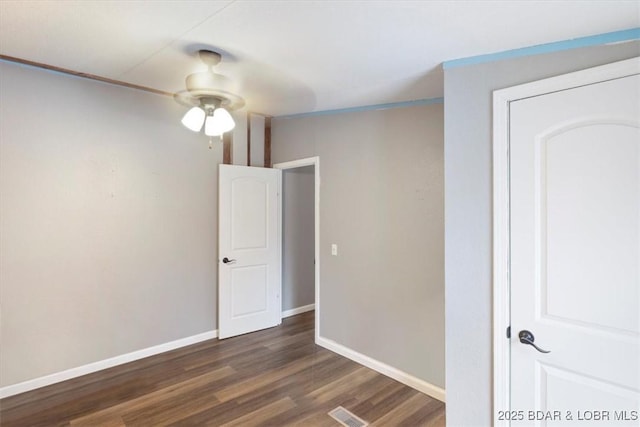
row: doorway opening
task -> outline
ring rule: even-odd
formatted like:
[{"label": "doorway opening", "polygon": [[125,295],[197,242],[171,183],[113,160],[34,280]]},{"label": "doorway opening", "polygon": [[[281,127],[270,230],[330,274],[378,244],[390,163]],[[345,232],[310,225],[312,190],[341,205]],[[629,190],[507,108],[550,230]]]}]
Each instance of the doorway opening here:
[{"label": "doorway opening", "polygon": [[315,309],[315,341],[318,341],[320,324],[320,247],[319,243],[320,201],[320,164],[319,157],[311,157],[287,162],[274,164],[273,168],[282,170],[281,183],[282,194],[279,212],[280,236],[280,246],[282,253],[282,316],[285,317]]}]

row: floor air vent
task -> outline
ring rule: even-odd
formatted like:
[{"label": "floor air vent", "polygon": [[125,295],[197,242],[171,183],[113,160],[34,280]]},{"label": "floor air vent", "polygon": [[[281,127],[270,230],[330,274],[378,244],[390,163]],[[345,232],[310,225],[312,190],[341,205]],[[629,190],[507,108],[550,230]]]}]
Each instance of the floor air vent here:
[{"label": "floor air vent", "polygon": [[365,427],[369,424],[347,410],[342,407],[338,407],[333,410],[329,412],[329,415],[343,425],[349,427]]}]

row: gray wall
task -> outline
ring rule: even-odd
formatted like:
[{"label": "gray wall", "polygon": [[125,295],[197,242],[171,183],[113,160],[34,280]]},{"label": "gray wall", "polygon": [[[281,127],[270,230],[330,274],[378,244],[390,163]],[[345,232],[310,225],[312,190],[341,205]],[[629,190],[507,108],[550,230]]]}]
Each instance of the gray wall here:
[{"label": "gray wall", "polygon": [[[320,301],[321,307],[320,332],[322,336],[438,386],[444,387],[444,298],[443,149],[443,106],[439,104],[395,109],[297,118],[277,118],[272,121],[272,156],[274,163],[315,156],[320,156],[321,194],[320,223],[321,281]],[[338,244],[338,256],[331,256],[331,243]]]},{"label": "gray wall", "polygon": [[8,63],[0,61],[0,286],[1,386],[8,385],[211,330],[216,329],[217,219],[217,166],[222,156],[220,145],[209,151],[207,138],[184,130],[179,121],[185,110],[169,98]]},{"label": "gray wall", "polygon": [[283,282],[282,309],[287,310],[315,303],[315,293],[315,270],[314,259],[315,255],[314,204],[315,199],[314,172],[314,166],[307,166],[298,168],[283,170],[283,270],[282,274]]},{"label": "gray wall", "polygon": [[447,426],[486,426],[491,424],[492,410],[492,337],[491,333],[492,309],[492,171],[491,98],[493,90],[516,85],[640,55],[640,43],[635,42],[617,45],[586,48],[475,65],[445,70],[445,175],[446,295],[446,358]]}]

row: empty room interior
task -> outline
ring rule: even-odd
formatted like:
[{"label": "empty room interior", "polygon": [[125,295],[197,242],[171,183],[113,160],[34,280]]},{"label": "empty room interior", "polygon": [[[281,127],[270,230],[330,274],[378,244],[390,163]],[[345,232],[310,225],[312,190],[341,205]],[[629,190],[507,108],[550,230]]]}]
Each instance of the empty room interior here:
[{"label": "empty room interior", "polygon": [[243,1],[0,1],[0,426],[157,426],[164,425],[263,426],[632,426],[640,423],[640,3],[636,1]]}]

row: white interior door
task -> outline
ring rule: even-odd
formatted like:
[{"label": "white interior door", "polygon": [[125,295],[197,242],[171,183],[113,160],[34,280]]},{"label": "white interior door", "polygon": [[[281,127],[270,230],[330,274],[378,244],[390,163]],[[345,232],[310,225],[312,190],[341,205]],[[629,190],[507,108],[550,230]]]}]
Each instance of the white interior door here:
[{"label": "white interior door", "polygon": [[281,170],[228,165],[219,165],[219,261],[218,272],[219,302],[218,307],[219,319],[218,332],[219,338],[226,338],[275,326],[281,323],[281,269],[279,243],[279,228],[278,217]]},{"label": "white interior door", "polygon": [[[640,385],[640,75],[629,76],[515,101],[510,104],[511,298],[511,410],[524,412],[524,423],[528,425],[639,425]],[[542,353],[520,339],[521,331],[530,331],[536,345],[551,353]],[[528,413],[532,410],[557,412]]]}]

